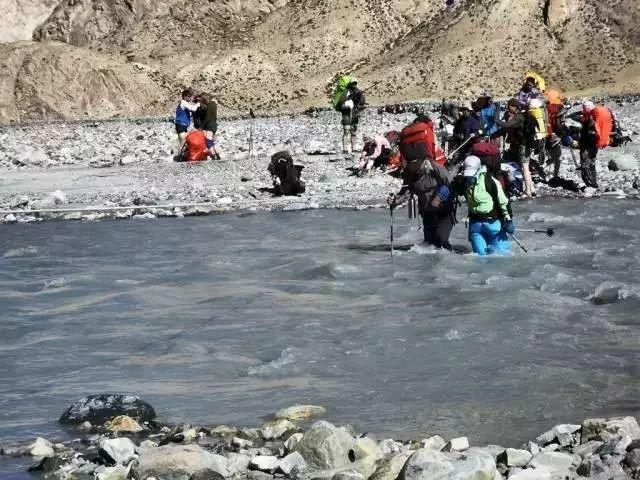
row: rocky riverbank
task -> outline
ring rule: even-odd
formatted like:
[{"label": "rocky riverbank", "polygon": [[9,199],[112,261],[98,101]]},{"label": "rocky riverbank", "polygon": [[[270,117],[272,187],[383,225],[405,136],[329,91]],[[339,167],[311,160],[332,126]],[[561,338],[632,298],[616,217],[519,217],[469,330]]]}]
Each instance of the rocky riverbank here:
[{"label": "rocky riverbank", "polygon": [[156,420],[154,408],[139,397],[128,395],[94,395],[82,399],[70,406],[60,419],[77,437],[60,443],[52,439],[38,438],[24,445],[0,445],[0,455],[7,457],[32,457],[33,465],[29,471],[51,479],[96,479],[100,480],[157,479],[267,480],[277,478],[300,480],[496,480],[505,478],[517,480],[594,479],[640,479],[640,427],[635,418],[588,419],[579,424],[557,425],[532,440],[514,448],[496,445],[471,446],[466,437],[444,439],[435,432],[412,440],[380,439],[370,434],[358,434],[349,426],[337,426],[316,418],[327,414],[321,406],[299,405],[278,411],[271,420],[256,428],[237,428],[226,426],[164,424]]},{"label": "rocky riverbank", "polygon": [[[236,119],[223,122],[217,136],[224,160],[190,164],[179,164],[172,161],[177,142],[172,123],[165,121],[138,121],[38,124],[0,128],[0,219],[5,223],[38,221],[45,219],[154,218],[217,213],[232,210],[294,210],[314,208],[369,208],[383,205],[387,194],[399,188],[400,181],[380,172],[361,178],[352,176],[348,168],[355,165],[356,158],[346,158],[340,151],[341,128],[337,114],[331,110],[303,115],[252,119]],[[620,148],[610,148],[601,152],[597,160],[601,190],[588,189],[580,194],[539,183],[539,194],[555,196],[637,195],[640,190],[639,149],[637,144],[640,121],[637,111],[638,102],[620,102],[612,105],[624,126],[633,132],[634,143]],[[272,153],[286,149],[293,153],[296,162],[304,166],[302,177],[307,186],[306,193],[296,197],[275,197],[267,190],[272,184],[267,168]],[[399,129],[414,117],[409,113],[379,115],[374,109],[364,112],[360,131],[370,133]],[[564,151],[561,177],[580,183],[570,152]],[[37,209],[71,209],[58,213],[28,213]],[[618,170],[609,169],[610,161],[616,162]],[[249,137],[255,139],[250,153]],[[177,204],[198,204],[185,207]],[[150,208],[160,204],[164,208]]]}]

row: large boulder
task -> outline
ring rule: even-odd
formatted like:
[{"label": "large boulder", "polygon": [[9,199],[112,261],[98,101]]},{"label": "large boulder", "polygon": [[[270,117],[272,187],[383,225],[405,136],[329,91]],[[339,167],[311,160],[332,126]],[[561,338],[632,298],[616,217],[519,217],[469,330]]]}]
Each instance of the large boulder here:
[{"label": "large boulder", "polygon": [[168,480],[184,478],[205,469],[213,470],[223,476],[229,476],[226,458],[209,452],[197,445],[193,444],[187,445],[171,444],[149,449],[141,453],[138,463],[137,470],[139,478],[158,477]]},{"label": "large boulder", "polygon": [[409,458],[410,454],[409,452],[402,452],[386,456],[378,462],[378,466],[374,474],[370,478],[369,480],[396,480],[408,458]]},{"label": "large boulder", "polygon": [[546,451],[533,456],[528,466],[533,468],[548,471],[555,475],[563,475],[568,474],[569,469],[572,465],[574,460],[573,456],[562,452]]},{"label": "large boulder", "polygon": [[397,480],[494,480],[498,472],[493,457],[487,453],[472,448],[463,453],[453,452],[440,452],[428,449],[417,450],[406,462]]},{"label": "large boulder", "polygon": [[60,419],[60,423],[73,424],[77,424],[88,421],[94,424],[101,424],[108,420],[120,415],[125,415],[139,421],[149,421],[154,419],[156,415],[152,406],[138,397],[133,395],[109,394],[99,394],[84,397],[73,404],[64,412]]},{"label": "large boulder", "polygon": [[614,440],[621,440],[624,436],[628,436],[633,440],[640,439],[640,427],[637,421],[634,417],[629,416],[627,417],[618,417],[607,420],[603,419],[588,419],[583,421],[582,426],[582,431],[581,442],[585,443],[590,440],[596,440],[608,442]]},{"label": "large boulder", "polygon": [[100,440],[99,444],[101,456],[109,458],[112,464],[117,464],[124,465],[126,464],[135,457],[135,446],[131,440],[125,437],[118,438],[104,438]]},{"label": "large boulder", "polygon": [[342,428],[339,428],[326,421],[319,421],[314,423],[295,447],[295,451],[299,452],[312,469],[321,470],[327,470],[339,468],[350,464],[349,453],[354,444],[354,438]]}]

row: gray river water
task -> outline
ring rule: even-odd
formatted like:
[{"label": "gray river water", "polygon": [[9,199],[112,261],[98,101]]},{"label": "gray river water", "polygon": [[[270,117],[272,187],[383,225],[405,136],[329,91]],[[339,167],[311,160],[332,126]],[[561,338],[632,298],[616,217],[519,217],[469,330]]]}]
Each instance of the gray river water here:
[{"label": "gray river water", "polygon": [[[484,258],[440,252],[420,246],[393,256],[382,250],[388,241],[389,211],[313,211],[265,214],[236,214],[175,220],[42,223],[1,227],[0,246],[0,444],[21,441],[40,435],[58,439],[66,436],[56,421],[66,406],[87,393],[132,392],[154,404],[161,420],[256,426],[278,408],[301,402],[327,406],[330,421],[351,423],[359,430],[404,439],[439,433],[446,437],[467,434],[473,443],[519,444],[559,422],[576,422],[593,415],[640,414],[640,286],[636,283],[640,272],[640,203],[628,200],[555,200],[516,205],[516,226],[556,228],[556,237],[521,233],[529,254],[514,250],[510,257]],[[402,211],[396,220],[397,243],[410,243],[421,236]],[[454,231],[454,244],[466,245],[464,225]]]}]

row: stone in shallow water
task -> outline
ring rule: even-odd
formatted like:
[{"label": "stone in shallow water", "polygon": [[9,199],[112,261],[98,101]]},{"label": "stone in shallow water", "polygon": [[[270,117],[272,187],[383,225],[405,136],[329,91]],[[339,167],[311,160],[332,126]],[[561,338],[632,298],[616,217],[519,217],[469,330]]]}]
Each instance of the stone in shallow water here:
[{"label": "stone in shallow water", "polygon": [[262,426],[261,431],[263,438],[267,440],[278,439],[288,431],[294,430],[298,427],[287,419],[278,419],[266,423]]},{"label": "stone in shallow water", "polygon": [[154,419],[156,415],[152,406],[138,397],[131,395],[109,394],[100,394],[98,395],[90,395],[79,400],[69,407],[63,414],[60,419],[60,423],[71,424],[81,423],[88,421],[94,424],[101,424],[114,417],[121,415],[126,415],[138,421],[149,421]]},{"label": "stone in shallow water", "polygon": [[276,420],[277,419],[300,420],[322,415],[326,413],[326,409],[322,406],[310,405],[297,405],[279,410],[275,415]]},{"label": "stone in shallow water", "polygon": [[34,442],[27,447],[28,454],[34,457],[50,457],[54,455],[53,444],[44,438],[38,437]]}]

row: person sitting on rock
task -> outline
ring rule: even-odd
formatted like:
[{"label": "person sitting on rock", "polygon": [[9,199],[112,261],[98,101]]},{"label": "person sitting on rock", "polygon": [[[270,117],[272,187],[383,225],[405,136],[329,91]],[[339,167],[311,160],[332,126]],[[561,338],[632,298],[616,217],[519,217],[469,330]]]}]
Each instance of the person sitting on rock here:
[{"label": "person sitting on rock", "polygon": [[199,107],[193,114],[193,118],[194,124],[199,123],[207,139],[207,145],[210,151],[211,157],[214,159],[220,159],[220,155],[216,147],[215,135],[218,127],[217,120],[217,103],[208,93],[201,93],[197,98]]},{"label": "person sitting on rock", "polygon": [[364,108],[365,100],[363,92],[357,86],[357,79],[348,75],[344,75],[339,78],[333,95],[332,103],[335,110],[339,111],[342,115],[342,122],[343,135],[342,139],[343,153],[350,154],[354,151],[354,145],[355,135],[358,127],[360,111]]},{"label": "person sitting on rock", "polygon": [[198,109],[199,105],[195,101],[195,92],[190,88],[182,91],[182,98],[176,107],[175,118],[174,120],[176,132],[178,136],[179,150],[180,152],[184,144],[192,119],[192,114]]},{"label": "person sitting on rock", "polygon": [[372,170],[372,168],[382,168],[387,165],[387,161],[392,150],[391,144],[384,135],[376,134],[373,138],[365,134],[363,137],[363,151],[358,166],[359,171],[361,175]]},{"label": "person sitting on rock", "polygon": [[610,137],[613,129],[613,119],[611,111],[606,107],[601,105],[597,106],[592,101],[585,101],[582,105],[582,126],[579,144],[580,145],[581,173],[582,178],[587,187],[598,188],[596,168],[596,159],[598,150],[609,146],[611,139]]}]

